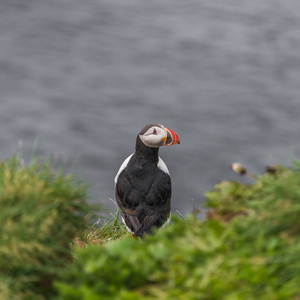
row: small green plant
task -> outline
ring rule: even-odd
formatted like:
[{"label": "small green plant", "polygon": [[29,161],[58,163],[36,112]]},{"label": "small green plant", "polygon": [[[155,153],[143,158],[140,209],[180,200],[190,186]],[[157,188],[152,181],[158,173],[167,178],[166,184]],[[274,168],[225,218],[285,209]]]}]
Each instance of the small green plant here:
[{"label": "small green plant", "polygon": [[93,245],[85,248],[75,247],[76,260],[63,272],[62,278],[55,283],[58,293],[58,299],[83,299],[87,300],[102,299],[221,299],[229,300],[236,299],[298,299],[300,295],[300,175],[299,166],[292,169],[276,166],[276,170],[261,176],[253,176],[255,181],[253,185],[245,185],[232,182],[223,182],[217,185],[214,190],[207,193],[207,205],[210,209],[207,219],[203,222],[191,215],[182,220],[176,217],[172,224],[141,240],[128,237],[107,243],[101,247]]},{"label": "small green plant", "polygon": [[0,299],[6,300],[17,299],[48,299],[53,292],[52,281],[70,260],[71,256],[70,244],[79,230],[85,227],[85,215],[92,209],[86,202],[86,186],[70,175],[65,176],[62,171],[54,173],[49,161],[41,163],[35,158],[27,165],[21,164],[18,155],[8,160],[0,162],[0,210]]},{"label": "small green plant", "polygon": [[76,236],[73,242],[74,246],[86,247],[90,245],[96,245],[100,246],[106,243],[114,240],[118,240],[125,236],[129,235],[124,225],[119,220],[119,211],[116,213],[111,215],[109,219],[101,218],[93,225],[86,228],[86,230]]}]

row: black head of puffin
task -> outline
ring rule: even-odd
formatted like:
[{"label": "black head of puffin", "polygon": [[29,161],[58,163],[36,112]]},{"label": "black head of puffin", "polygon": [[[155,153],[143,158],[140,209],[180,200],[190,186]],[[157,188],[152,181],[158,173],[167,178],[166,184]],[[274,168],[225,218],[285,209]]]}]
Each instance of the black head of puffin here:
[{"label": "black head of puffin", "polygon": [[141,140],[146,146],[151,147],[170,146],[176,144],[180,144],[180,140],[177,134],[173,131],[160,124],[155,123],[153,124],[149,124],[147,125],[140,131],[139,136]]}]

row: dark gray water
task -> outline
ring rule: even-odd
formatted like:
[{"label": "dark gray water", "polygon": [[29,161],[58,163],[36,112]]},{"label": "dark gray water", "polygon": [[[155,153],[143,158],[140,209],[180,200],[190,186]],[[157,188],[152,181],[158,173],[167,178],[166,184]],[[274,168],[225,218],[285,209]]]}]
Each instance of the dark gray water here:
[{"label": "dark gray water", "polygon": [[300,101],[300,2],[296,0],[243,1],[237,0],[184,1],[98,0],[0,0],[0,123],[1,159],[11,156],[21,144],[25,154],[30,152],[38,136],[39,140],[36,152],[43,157],[50,155],[59,160],[67,157],[71,163],[77,161],[73,170],[82,173],[83,179],[91,184],[90,191],[95,201],[101,201],[115,211],[108,198],[114,198],[113,179],[122,161],[133,152],[136,135],[144,125],[154,122],[162,123],[177,133],[182,141],[181,145],[161,149],[160,154],[168,166],[173,179],[173,209],[185,213],[192,209],[192,198],[198,207],[203,201],[205,191],[221,180],[234,180],[248,181],[233,174],[228,167],[233,162],[241,162],[252,172],[262,173],[266,164],[280,163],[288,164],[292,154],[300,158],[299,123]]}]

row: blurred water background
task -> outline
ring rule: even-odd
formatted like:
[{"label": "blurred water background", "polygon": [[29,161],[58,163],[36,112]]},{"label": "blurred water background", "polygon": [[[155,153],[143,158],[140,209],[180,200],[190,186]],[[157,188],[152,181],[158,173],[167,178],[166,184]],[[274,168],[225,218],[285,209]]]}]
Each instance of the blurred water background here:
[{"label": "blurred water background", "polygon": [[299,123],[300,103],[300,2],[296,0],[245,1],[237,0],[153,0],[149,1],[133,0],[1,0],[0,5],[0,160],[9,157],[21,147],[25,158],[29,156],[38,137],[36,153],[43,157],[52,156],[55,162],[67,158],[74,171],[80,173],[83,179],[91,185],[89,189],[93,201],[100,201],[112,211],[117,211],[109,198],[114,198],[114,177],[123,160],[134,151],[136,135],[144,125],[157,121],[175,131],[181,139],[181,145],[161,149],[159,153],[169,167],[173,183],[173,209],[184,214],[203,203],[205,191],[221,180],[237,180],[251,183],[250,179],[240,178],[229,169],[231,162],[241,162],[250,172],[262,173],[265,166],[276,163],[289,164],[291,156],[300,157]]}]

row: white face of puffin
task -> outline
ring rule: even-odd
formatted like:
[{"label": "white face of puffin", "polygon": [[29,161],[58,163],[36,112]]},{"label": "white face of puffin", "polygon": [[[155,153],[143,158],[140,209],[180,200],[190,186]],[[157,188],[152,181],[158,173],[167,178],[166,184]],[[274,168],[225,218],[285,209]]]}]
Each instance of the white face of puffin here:
[{"label": "white face of puffin", "polygon": [[176,133],[167,128],[160,124],[151,124],[144,127],[144,129],[139,133],[140,138],[145,145],[149,147],[153,147],[168,146],[176,144],[180,144],[180,141]]}]

